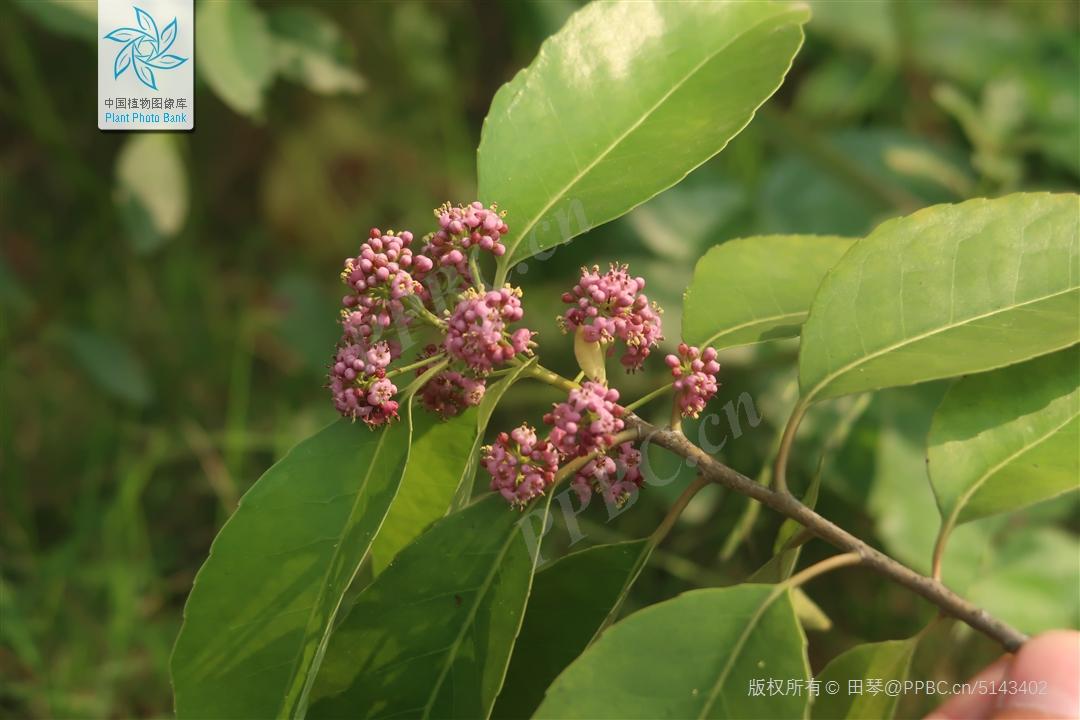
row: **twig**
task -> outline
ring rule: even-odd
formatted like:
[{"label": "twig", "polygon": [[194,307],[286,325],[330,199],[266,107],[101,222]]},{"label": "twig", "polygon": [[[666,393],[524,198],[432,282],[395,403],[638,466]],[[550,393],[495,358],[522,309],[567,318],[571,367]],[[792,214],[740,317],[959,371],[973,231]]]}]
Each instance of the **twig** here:
[{"label": "twig", "polygon": [[686,487],[649,538],[649,543],[654,549],[666,537],[683,511],[696,494],[710,483],[700,472],[695,479]]},{"label": "twig", "polygon": [[775,491],[763,486],[711,457],[680,434],[656,427],[634,415],[628,415],[625,419],[628,428],[636,430],[638,439],[656,444],[692,462],[706,479],[748,496],[801,524],[816,536],[842,550],[859,555],[862,564],[908,588],[940,608],[944,612],[959,619],[997,641],[1009,652],[1014,652],[1027,641],[1027,636],[954,593],[937,580],[919,574],[864,542],[810,509],[786,491]]},{"label": "twig", "polygon": [[808,407],[808,403],[802,398],[794,407],[783,432],[777,452],[773,474],[773,483],[778,493],[789,494],[786,481],[786,469],[788,457],[800,423]]},{"label": "twig", "polygon": [[624,410],[629,411],[635,410],[645,404],[665,393],[670,391],[673,387],[671,383],[668,383],[652,391],[624,407]]}]

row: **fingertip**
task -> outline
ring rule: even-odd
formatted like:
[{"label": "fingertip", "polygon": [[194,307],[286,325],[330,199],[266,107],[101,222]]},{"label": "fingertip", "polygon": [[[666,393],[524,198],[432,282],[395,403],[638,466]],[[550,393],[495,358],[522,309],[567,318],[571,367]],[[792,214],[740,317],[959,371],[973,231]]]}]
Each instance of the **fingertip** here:
[{"label": "fingertip", "polygon": [[1058,718],[1073,720],[1080,717],[1080,632],[1060,630],[1045,633],[1029,640],[1018,652],[1008,670],[1006,692],[998,696],[999,708],[994,716],[995,720],[1022,718]]}]

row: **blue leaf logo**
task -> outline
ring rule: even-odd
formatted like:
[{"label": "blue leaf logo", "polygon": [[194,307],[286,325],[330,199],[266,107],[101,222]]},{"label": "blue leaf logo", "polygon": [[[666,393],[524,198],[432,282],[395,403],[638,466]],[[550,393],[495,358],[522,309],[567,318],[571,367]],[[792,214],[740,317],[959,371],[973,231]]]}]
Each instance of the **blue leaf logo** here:
[{"label": "blue leaf logo", "polygon": [[154,90],[158,90],[154,69],[161,70],[175,69],[186,62],[188,58],[168,53],[176,38],[178,30],[177,22],[175,18],[160,31],[156,22],[150,14],[141,8],[133,6],[138,27],[121,27],[110,32],[103,38],[122,44],[114,60],[114,79],[117,79],[130,68],[142,84]]}]

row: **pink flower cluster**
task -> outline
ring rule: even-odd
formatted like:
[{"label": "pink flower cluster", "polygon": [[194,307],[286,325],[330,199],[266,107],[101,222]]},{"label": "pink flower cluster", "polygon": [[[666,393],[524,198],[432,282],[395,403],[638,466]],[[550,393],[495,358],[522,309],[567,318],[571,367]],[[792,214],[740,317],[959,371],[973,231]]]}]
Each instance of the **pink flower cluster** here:
[{"label": "pink flower cluster", "polygon": [[504,255],[506,250],[500,239],[510,230],[493,204],[489,209],[477,201],[465,206],[452,206],[448,203],[435,210],[440,229],[428,237],[423,251],[443,267],[455,267],[463,277],[470,278],[466,254],[469,248],[477,247],[498,257]]},{"label": "pink flower cluster", "polygon": [[412,233],[407,231],[397,234],[390,232],[384,233],[377,228],[372,228],[367,241],[362,244],[358,256],[346,260],[341,280],[354,292],[343,297],[343,322],[346,335],[352,340],[371,337],[378,328],[387,328],[395,321],[408,322],[402,298],[421,292],[422,286],[410,273],[410,268],[425,273],[433,267],[432,259],[422,255],[414,256],[409,246],[413,239]]},{"label": "pink flower cluster", "polygon": [[707,403],[718,391],[718,383],[716,377],[720,369],[715,348],[707,347],[703,352],[696,347],[681,343],[678,348],[678,355],[670,354],[664,359],[675,379],[673,384],[676,400],[683,417],[698,417]]},{"label": "pink flower cluster", "polygon": [[[425,409],[445,419],[459,415],[467,407],[479,405],[486,391],[486,381],[482,378],[472,378],[454,369],[444,369],[431,378],[421,389],[418,394]],[[437,354],[438,348],[434,345],[428,345],[422,356],[431,357]],[[417,369],[416,375],[420,376],[430,368],[430,364]]]},{"label": "pink flower cluster", "polygon": [[526,423],[508,433],[501,432],[493,445],[485,446],[482,450],[482,463],[491,476],[491,489],[498,492],[514,507],[522,508],[532,499],[543,494],[553,483],[559,455],[548,440],[538,440],[535,430]]},{"label": "pink flower cluster", "polygon": [[544,422],[553,426],[549,437],[562,456],[569,457],[581,456],[612,446],[614,435],[622,430],[625,425],[621,417],[623,410],[617,403],[619,392],[598,382],[587,381],[579,388],[571,390],[566,401],[557,404],[543,418]]},{"label": "pink flower cluster", "polygon": [[495,367],[509,361],[519,354],[527,353],[532,343],[531,338],[534,333],[526,328],[510,331],[508,325],[522,319],[521,291],[508,285],[501,289],[482,292],[470,288],[458,303],[448,319],[446,336],[444,346],[450,356],[462,362],[475,373],[485,375]]},{"label": "pink flower cluster", "polygon": [[565,332],[572,332],[581,326],[586,342],[610,343],[619,338],[626,344],[626,350],[619,361],[631,372],[640,368],[651,351],[663,339],[659,307],[651,303],[642,292],[646,284],[643,278],[630,276],[628,266],[612,264],[608,272],[601,275],[599,267],[582,268],[582,275],[571,291],[563,294],[562,300],[571,306],[559,320]]},{"label": "pink flower cluster", "polygon": [[582,503],[587,503],[593,491],[602,496],[606,503],[621,506],[642,486],[643,478],[640,468],[641,454],[629,441],[619,444],[616,456],[604,455],[591,459],[576,475],[571,485],[578,495]]},{"label": "pink flower cluster", "polygon": [[372,427],[381,425],[397,417],[399,404],[394,398],[398,389],[386,376],[386,368],[391,361],[391,348],[386,341],[369,346],[362,342],[348,343],[339,346],[334,362],[331,367],[329,384],[336,408],[343,416],[360,420]]},{"label": "pink flower cluster", "polygon": [[[498,257],[506,253],[501,239],[509,230],[497,208],[477,202],[462,206],[444,205],[434,212],[440,229],[428,236],[420,252],[414,252],[412,232],[385,232],[372,228],[356,256],[347,259],[340,277],[351,291],[342,299],[342,336],[329,372],[329,383],[336,408],[345,416],[375,426],[393,419],[397,415],[396,388],[386,375],[389,364],[401,356],[401,347],[393,338],[419,318],[437,327],[444,335],[435,349],[422,356],[438,362],[444,352],[457,367],[449,367],[433,376],[418,393],[422,403],[430,410],[446,418],[460,413],[465,407],[477,405],[485,392],[485,376],[494,368],[529,350],[533,333],[527,329],[510,330],[507,326],[523,318],[519,291],[510,287],[483,293],[467,286],[473,282],[469,272],[469,253],[489,252]],[[443,322],[437,315],[445,307],[432,295],[444,293],[427,287],[433,269],[454,267],[449,288],[454,309]]]}]

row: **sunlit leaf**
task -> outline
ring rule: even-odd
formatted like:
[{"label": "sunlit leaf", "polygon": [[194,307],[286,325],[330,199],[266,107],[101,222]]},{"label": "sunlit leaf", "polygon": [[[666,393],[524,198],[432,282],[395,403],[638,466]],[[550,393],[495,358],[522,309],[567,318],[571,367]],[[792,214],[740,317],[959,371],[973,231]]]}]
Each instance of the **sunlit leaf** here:
[{"label": "sunlit leaf", "polygon": [[468,499],[486,429],[492,413],[501,398],[532,362],[528,362],[488,386],[480,406],[448,420],[441,420],[426,411],[417,413],[410,461],[397,496],[372,549],[372,566],[375,573],[380,573],[400,550],[421,534],[432,523],[454,508],[466,504],[456,502],[458,498]]},{"label": "sunlit leaf", "polygon": [[346,590],[365,556],[394,497],[408,457],[411,427],[408,414],[398,423],[376,430],[341,420],[296,446],[248,491],[211,546],[210,555],[197,576],[185,608],[183,625],[171,661],[177,718],[263,718],[295,716],[304,706]]},{"label": "sunlit leaf", "polygon": [[825,279],[814,300],[803,330],[800,357],[800,384],[804,399],[820,399],[871,389],[915,383],[996,368],[1064,348],[1080,340],[1080,198],[1070,194],[1016,194],[993,200],[978,199],[955,205],[939,205],[884,224],[852,248]]},{"label": "sunlit leaf", "polygon": [[230,0],[226,2],[203,2],[198,5],[196,13],[196,29],[198,40],[198,72],[220,98],[236,112],[257,117],[262,114],[264,95],[276,72],[276,62],[273,50],[273,39],[263,12],[249,0]]},{"label": "sunlit leaf", "polygon": [[697,264],[693,280],[686,292],[683,313],[683,340],[692,345],[722,348],[797,336],[822,278],[855,241],[844,237],[812,236],[762,236],[731,240],[711,249]]},{"label": "sunlit leaf", "polygon": [[136,133],[131,135],[122,148],[117,161],[117,201],[124,213],[132,243],[137,250],[147,252],[154,250],[179,232],[187,218],[189,202],[187,174],[179,151],[177,138],[163,133]]},{"label": "sunlit leaf", "polygon": [[804,637],[787,590],[781,586],[745,584],[727,588],[696,590],[639,611],[611,627],[555,680],[535,716],[539,718],[716,718],[802,718],[807,702],[807,693],[757,696],[748,692],[753,679],[781,678],[799,681],[805,686],[809,673]]},{"label": "sunlit leaf", "polygon": [[497,92],[484,125],[478,156],[480,197],[506,207],[511,231],[501,269],[613,219],[670,186],[717,152],[750,121],[755,110],[778,88],[802,41],[801,25],[809,18],[805,6],[796,4],[724,2],[591,3],[573,15],[561,31],[546,41],[533,63]]},{"label": "sunlit leaf", "polygon": [[930,477],[944,521],[949,525],[997,513],[1014,510],[1080,486],[1080,348],[1076,347],[989,373],[966,377],[951,388],[935,415],[928,439]]}]

